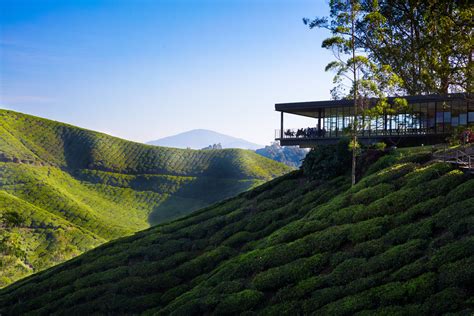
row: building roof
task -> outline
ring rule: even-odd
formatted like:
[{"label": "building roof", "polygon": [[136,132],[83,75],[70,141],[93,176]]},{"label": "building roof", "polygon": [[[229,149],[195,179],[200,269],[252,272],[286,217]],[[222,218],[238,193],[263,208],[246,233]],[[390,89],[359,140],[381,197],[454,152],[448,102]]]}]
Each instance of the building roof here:
[{"label": "building roof", "polygon": [[[280,103],[275,104],[275,110],[283,112],[305,111],[309,111],[317,109],[327,108],[342,107],[350,107],[354,104],[352,99],[342,99],[340,100],[310,101],[308,102]],[[438,95],[440,94],[422,95],[407,96],[399,97],[406,99],[408,103],[415,103],[438,102],[460,99],[465,99],[468,95],[464,93],[452,93],[454,94]],[[390,102],[397,97],[389,97],[388,100]]]}]

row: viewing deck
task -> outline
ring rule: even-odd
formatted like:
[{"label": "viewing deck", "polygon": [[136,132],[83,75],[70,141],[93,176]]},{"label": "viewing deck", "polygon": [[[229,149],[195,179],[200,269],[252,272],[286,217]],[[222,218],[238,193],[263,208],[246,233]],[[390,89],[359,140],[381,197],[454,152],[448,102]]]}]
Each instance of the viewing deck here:
[{"label": "viewing deck", "polygon": [[[465,94],[447,94],[449,95],[410,96],[404,97],[408,103],[408,108],[404,113],[387,114],[365,121],[364,117],[358,116],[358,120],[363,123],[364,129],[358,133],[359,141],[366,144],[384,141],[389,145],[404,146],[429,145],[444,142],[458,126],[474,126],[474,102]],[[334,100],[325,101],[276,104],[275,109],[281,113],[281,128],[275,131],[275,139],[283,146],[313,147],[319,144],[330,144],[338,142],[341,138],[350,136],[350,127],[354,119],[353,100]],[[315,122],[313,126],[301,128],[284,128],[284,113],[314,118]],[[372,104],[376,104],[376,100],[372,100]],[[394,99],[389,98],[389,102]]]},{"label": "viewing deck", "polygon": [[[358,133],[358,137],[360,142],[367,144],[383,141],[389,144],[393,144],[407,146],[422,144],[426,145],[439,143],[444,141],[450,134],[448,133],[435,133],[425,130],[416,129],[400,130],[388,129],[390,130],[366,130]],[[299,146],[303,148],[308,147],[312,147],[318,144],[333,144],[338,142],[343,136],[350,137],[349,131],[329,131],[319,130],[313,128],[305,129],[285,129],[282,138],[280,129],[275,130],[275,140],[279,141],[282,146]]]}]

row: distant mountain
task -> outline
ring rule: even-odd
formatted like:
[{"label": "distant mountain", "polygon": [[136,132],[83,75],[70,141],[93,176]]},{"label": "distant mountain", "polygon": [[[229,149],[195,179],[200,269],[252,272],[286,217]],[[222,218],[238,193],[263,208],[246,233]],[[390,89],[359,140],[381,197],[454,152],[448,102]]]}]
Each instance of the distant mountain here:
[{"label": "distant mountain", "polygon": [[196,129],[171,136],[148,142],[147,144],[161,146],[179,148],[184,148],[199,149],[207,147],[210,145],[220,143],[223,148],[235,148],[255,150],[263,147],[263,146],[238,138],[219,133],[214,131],[203,129]]},{"label": "distant mountain", "polygon": [[65,124],[6,110],[0,111],[0,288],[23,277],[74,257],[107,241],[134,233],[151,225],[168,221],[255,187],[267,181],[290,171],[289,167],[258,155],[253,151],[238,149],[208,150],[189,150],[151,146],[125,140]]},{"label": "distant mountain", "polygon": [[261,148],[256,150],[256,153],[263,156],[276,161],[281,162],[291,167],[300,167],[302,161],[305,157],[308,152],[308,150],[293,146],[289,147],[285,146],[284,148],[277,143],[273,143],[272,145]]}]

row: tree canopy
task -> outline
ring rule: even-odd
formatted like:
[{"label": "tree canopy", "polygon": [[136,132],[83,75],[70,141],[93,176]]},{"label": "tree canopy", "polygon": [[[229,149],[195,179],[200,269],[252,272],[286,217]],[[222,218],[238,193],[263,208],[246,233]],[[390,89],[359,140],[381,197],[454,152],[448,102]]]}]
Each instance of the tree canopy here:
[{"label": "tree canopy", "polygon": [[[322,42],[322,47],[331,48],[334,44],[341,43],[340,36],[351,36],[351,30],[344,26],[351,2],[357,6],[358,13],[355,17],[354,45],[364,52],[364,57],[376,66],[371,69],[380,73],[380,70],[391,70],[400,80],[398,87],[400,93],[413,94],[445,93],[452,92],[472,92],[472,76],[474,71],[472,57],[474,49],[473,33],[474,27],[474,8],[469,1],[421,0],[358,0],[354,1],[342,0],[330,0],[330,16],[304,20],[312,28],[325,28],[330,30],[334,36]],[[382,79],[386,79],[386,75],[381,74]]]}]

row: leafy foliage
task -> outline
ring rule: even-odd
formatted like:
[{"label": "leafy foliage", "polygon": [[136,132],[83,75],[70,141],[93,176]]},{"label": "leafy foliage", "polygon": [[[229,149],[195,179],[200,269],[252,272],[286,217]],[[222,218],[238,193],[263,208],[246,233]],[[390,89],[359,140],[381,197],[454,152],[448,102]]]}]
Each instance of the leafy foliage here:
[{"label": "leafy foliage", "polygon": [[342,140],[336,145],[326,145],[317,147],[308,153],[302,165],[303,172],[313,178],[326,179],[330,179],[345,174],[350,168],[351,158],[351,154],[348,148],[348,140]]},{"label": "leafy foliage", "polygon": [[271,159],[277,161],[281,162],[291,167],[296,167],[294,168],[300,167],[304,159],[308,152],[307,150],[300,148],[296,146],[287,146],[281,147],[278,143],[274,142],[271,146],[265,146],[265,148],[257,149],[256,152],[258,154]]},{"label": "leafy foliage", "polygon": [[471,314],[474,309],[472,287],[474,264],[474,213],[473,178],[442,163],[418,163],[418,151],[409,149],[390,153],[380,159],[384,162],[369,170],[356,185],[351,187],[349,177],[345,175],[328,180],[311,177],[305,172],[295,171],[233,198],[205,208],[173,222],[162,224],[101,246],[67,262],[14,284],[0,291],[0,312],[7,314],[95,313],[112,314],[220,314],[229,313],[350,315],[355,314]]},{"label": "leafy foliage", "polygon": [[[412,1],[366,0],[345,1],[335,0],[330,2],[330,16],[305,20],[310,27],[324,27],[330,29],[336,35],[323,42],[323,47],[331,47],[344,44],[344,37],[351,33],[347,23],[341,23],[348,20],[348,7],[351,3],[357,7],[358,15],[354,26],[355,46],[365,53],[359,58],[365,58],[373,64],[372,69],[377,69],[381,75],[386,69],[394,72],[399,79],[400,87],[409,94],[447,93],[449,91],[463,91],[472,92],[472,44],[474,8],[469,1],[450,1],[436,0],[430,1],[416,0]],[[391,76],[382,75],[376,81],[388,83]],[[339,61],[335,61],[326,68],[340,68]]]}]

